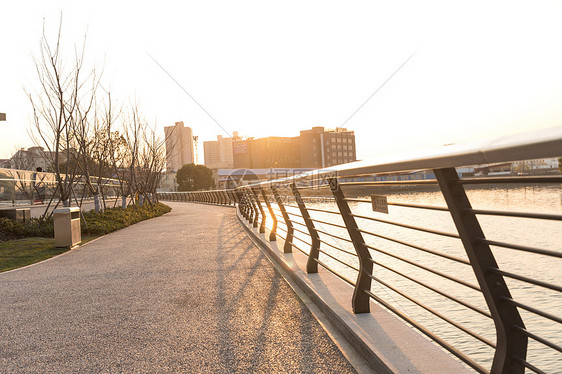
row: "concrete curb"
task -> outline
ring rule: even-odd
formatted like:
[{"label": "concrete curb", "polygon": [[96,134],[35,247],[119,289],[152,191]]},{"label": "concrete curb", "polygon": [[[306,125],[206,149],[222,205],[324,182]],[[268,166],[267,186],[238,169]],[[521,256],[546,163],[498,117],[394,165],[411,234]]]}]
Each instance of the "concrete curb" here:
[{"label": "concrete curb", "polygon": [[247,226],[242,217],[237,214],[238,221],[244,229],[257,245],[269,255],[290,277],[297,285],[319,308],[325,315],[329,321],[336,329],[358,352],[366,361],[371,369],[376,373],[392,374],[392,371],[380,359],[352,330],[348,329],[344,322],[297,274],[287,261],[280,257],[278,252],[275,251],[262,240],[251,228]]},{"label": "concrete curb", "polygon": [[297,251],[293,254],[283,254],[279,248],[283,245],[267,241],[268,233],[262,234],[246,223],[244,218],[236,211],[238,222],[257,245],[287,273],[290,278],[316,305],[334,327],[362,357],[374,373],[469,373],[473,371],[445,351],[419,334],[397,317],[371,301],[371,313],[354,315],[351,310],[351,297],[353,289],[330,272],[320,270],[319,274],[306,274],[304,265],[306,261],[306,257]]}]

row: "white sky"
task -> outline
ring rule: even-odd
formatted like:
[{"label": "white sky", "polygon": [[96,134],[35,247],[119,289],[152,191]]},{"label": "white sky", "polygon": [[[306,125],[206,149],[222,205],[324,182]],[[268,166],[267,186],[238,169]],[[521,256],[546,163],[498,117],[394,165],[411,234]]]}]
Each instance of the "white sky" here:
[{"label": "white sky", "polygon": [[105,66],[104,84],[123,104],[137,98],[144,116],[160,128],[181,121],[192,128],[201,141],[214,139],[223,132],[147,55],[152,55],[225,129],[249,136],[297,136],[300,130],[316,126],[339,127],[413,52],[413,57],[345,126],[356,133],[358,159],[362,159],[410,150],[476,140],[562,124],[562,4],[558,1],[499,2],[405,1],[184,1],[14,1],[3,3],[0,12],[0,112],[7,113],[7,122],[0,122],[0,158],[8,158],[17,148],[32,146],[28,133],[31,109],[23,88],[33,89],[38,83],[31,56],[38,53],[43,19],[49,35],[54,36],[62,9],[64,46],[70,56],[74,43],[80,43],[87,29],[87,48],[89,60]]}]

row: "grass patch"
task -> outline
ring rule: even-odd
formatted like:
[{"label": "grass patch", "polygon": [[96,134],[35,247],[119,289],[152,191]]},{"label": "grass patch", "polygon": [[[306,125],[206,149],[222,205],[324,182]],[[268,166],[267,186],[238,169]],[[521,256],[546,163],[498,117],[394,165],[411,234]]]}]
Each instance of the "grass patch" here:
[{"label": "grass patch", "polygon": [[[32,219],[25,222],[16,222],[6,218],[0,218],[0,272],[14,269],[44,260],[65,252],[69,248],[55,248],[54,241],[53,219],[46,220]],[[125,209],[117,208],[107,209],[101,213],[89,212],[83,214],[87,225],[81,224],[82,240],[83,244],[95,238],[123,228],[141,221],[160,216],[170,211],[170,207],[161,203],[152,206],[146,205],[142,207],[132,206]]]},{"label": "grass patch", "polygon": [[[32,237],[28,238],[0,242],[0,272],[11,270],[45,260],[70,250],[67,248],[57,248],[55,247],[53,238]],[[94,239],[99,236],[88,236],[83,238],[81,245]]]}]

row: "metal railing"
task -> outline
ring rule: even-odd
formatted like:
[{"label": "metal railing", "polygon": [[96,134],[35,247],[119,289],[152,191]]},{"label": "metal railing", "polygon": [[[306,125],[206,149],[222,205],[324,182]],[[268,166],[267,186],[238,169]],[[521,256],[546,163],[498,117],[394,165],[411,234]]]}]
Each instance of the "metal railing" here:
[{"label": "metal railing", "polygon": [[[26,170],[10,169],[0,168],[0,207],[45,204],[52,202],[56,203],[59,199],[55,177],[54,173],[42,172],[35,172]],[[100,189],[99,194],[106,199],[115,199],[121,196],[121,187],[118,180],[107,178],[102,178],[101,182],[98,186],[97,177],[91,177],[92,185]],[[74,184],[72,199],[73,204],[78,201],[91,200],[95,197],[91,190],[84,181],[82,176],[78,176]]]},{"label": "metal railing", "polygon": [[[269,240],[283,239],[283,253],[290,253],[295,249],[307,257],[306,272],[317,273],[319,265],[353,287],[352,308],[355,313],[369,313],[372,300],[396,315],[476,371],[483,373],[512,373],[557,371],[562,365],[562,276],[561,257],[562,211],[561,176],[461,177],[455,168],[473,165],[557,157],[562,154],[562,127],[468,146],[448,147],[431,154],[379,162],[363,161],[307,173],[293,177],[225,190],[171,193],[160,193],[160,200],[203,202],[209,204],[235,205],[242,217],[263,233],[269,229]],[[544,212],[543,202],[532,204],[542,211],[515,211],[497,197],[497,190],[516,195],[529,189],[542,198],[548,191],[555,207],[552,212]],[[430,179],[401,181],[401,176],[423,169]],[[382,211],[377,205],[382,197]],[[494,206],[480,209],[477,205]],[[388,212],[384,211],[385,196]]]}]

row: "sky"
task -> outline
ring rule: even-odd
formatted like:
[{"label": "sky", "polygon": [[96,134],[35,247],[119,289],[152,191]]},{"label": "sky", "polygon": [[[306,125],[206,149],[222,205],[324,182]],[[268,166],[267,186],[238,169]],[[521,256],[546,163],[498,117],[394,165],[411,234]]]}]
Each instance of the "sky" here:
[{"label": "sky", "polygon": [[32,111],[25,91],[37,90],[38,82],[32,58],[38,55],[43,26],[48,39],[54,41],[62,13],[62,47],[66,57],[71,58],[75,47],[86,39],[86,58],[89,64],[103,67],[102,84],[122,106],[136,101],[144,117],[163,137],[163,128],[181,120],[199,136],[199,154],[204,141],[236,132],[250,137],[297,136],[299,131],[319,125],[328,128],[345,127],[356,132],[357,159],[369,159],[408,151],[474,141],[562,125],[562,1],[392,1],[133,1],[100,1],[28,1],[6,2],[1,6],[0,39],[0,112],[7,114],[7,122],[0,122],[0,158],[8,158],[20,147],[34,146],[29,135]]}]

